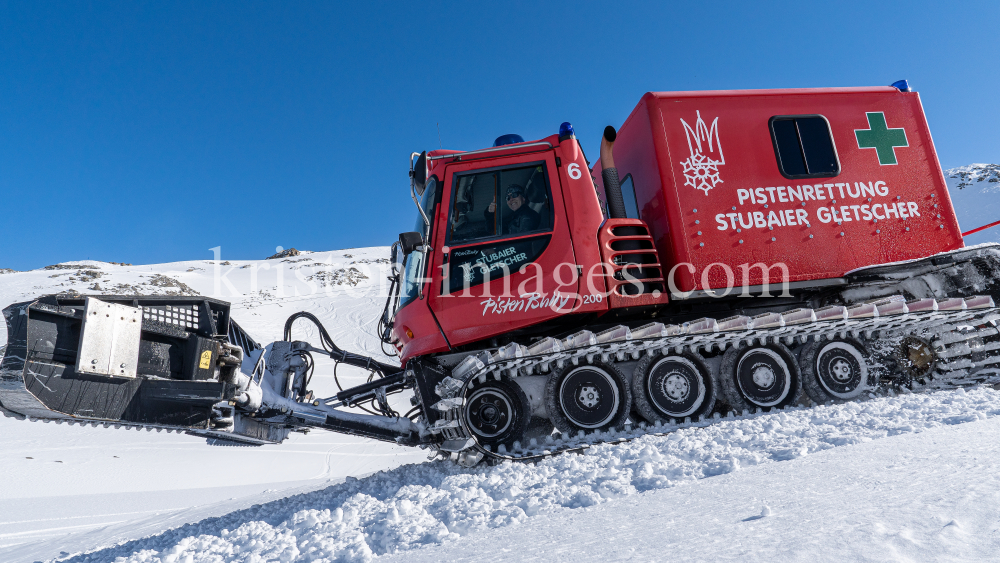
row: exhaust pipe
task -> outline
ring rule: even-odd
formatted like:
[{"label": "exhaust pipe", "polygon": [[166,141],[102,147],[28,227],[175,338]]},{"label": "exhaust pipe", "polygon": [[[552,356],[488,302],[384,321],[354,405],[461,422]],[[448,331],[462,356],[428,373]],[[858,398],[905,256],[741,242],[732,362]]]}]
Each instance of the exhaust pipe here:
[{"label": "exhaust pipe", "polygon": [[602,176],[609,214],[611,218],[626,218],[627,214],[622,193],[620,180],[613,159],[613,146],[617,136],[615,128],[609,125],[605,128],[600,148],[600,156],[602,168]]}]

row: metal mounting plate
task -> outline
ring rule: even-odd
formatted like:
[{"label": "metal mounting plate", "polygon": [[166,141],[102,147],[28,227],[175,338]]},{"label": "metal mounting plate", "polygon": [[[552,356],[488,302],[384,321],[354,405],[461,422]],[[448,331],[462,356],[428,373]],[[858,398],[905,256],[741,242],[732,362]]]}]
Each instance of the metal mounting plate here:
[{"label": "metal mounting plate", "polygon": [[119,304],[109,303],[88,296],[85,303],[84,318],[76,367],[77,373],[126,378],[136,378],[142,320],[142,309]]}]

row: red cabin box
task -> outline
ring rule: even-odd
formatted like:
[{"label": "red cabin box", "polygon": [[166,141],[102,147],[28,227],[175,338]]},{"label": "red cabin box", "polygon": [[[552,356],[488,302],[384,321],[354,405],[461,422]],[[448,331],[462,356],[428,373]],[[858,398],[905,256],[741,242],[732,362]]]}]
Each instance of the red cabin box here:
[{"label": "red cabin box", "polygon": [[[613,151],[629,215],[647,222],[666,273],[672,272],[675,291],[686,292],[764,283],[764,270],[754,264],[768,265],[768,283],[781,284],[784,268],[792,285],[819,285],[860,267],[919,258],[963,247],[963,242],[918,94],[891,87],[646,93],[621,128]],[[600,161],[592,169],[603,198]]]}]

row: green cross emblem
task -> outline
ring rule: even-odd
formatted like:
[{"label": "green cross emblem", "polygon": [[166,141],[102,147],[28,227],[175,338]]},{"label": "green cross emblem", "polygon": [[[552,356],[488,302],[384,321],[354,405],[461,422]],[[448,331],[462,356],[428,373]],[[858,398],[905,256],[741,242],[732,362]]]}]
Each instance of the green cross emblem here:
[{"label": "green cross emblem", "polygon": [[888,128],[885,117],[883,112],[866,112],[869,128],[855,130],[858,145],[860,149],[871,148],[876,149],[877,154],[880,165],[896,165],[897,161],[894,150],[897,147],[909,147],[904,128]]}]

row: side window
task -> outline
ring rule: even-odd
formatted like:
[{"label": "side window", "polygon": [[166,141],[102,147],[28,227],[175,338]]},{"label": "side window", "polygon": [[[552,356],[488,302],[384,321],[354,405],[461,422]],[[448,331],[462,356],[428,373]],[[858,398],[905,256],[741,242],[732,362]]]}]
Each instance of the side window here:
[{"label": "side window", "polygon": [[[545,162],[504,168],[478,171],[455,177],[448,230],[448,245],[461,247],[450,252],[448,279],[442,289],[442,293],[452,293],[508,276],[540,257],[549,243],[553,226],[553,212]],[[528,234],[539,235],[504,241],[509,238],[520,237]]]},{"label": "side window", "polygon": [[455,177],[448,230],[448,244],[456,245],[481,239],[515,236],[531,233],[549,232],[552,228],[552,206],[545,165],[540,164],[475,172]]},{"label": "side window", "polygon": [[626,209],[626,217],[633,219],[640,219],[633,181],[631,174],[630,174],[621,182],[621,186],[623,198]]},{"label": "side window", "polygon": [[840,173],[840,165],[829,124],[822,115],[805,115],[803,116],[775,116],[770,119],[769,126],[779,169],[786,178],[800,178],[833,177]]}]

